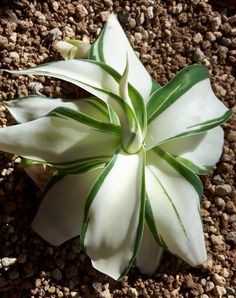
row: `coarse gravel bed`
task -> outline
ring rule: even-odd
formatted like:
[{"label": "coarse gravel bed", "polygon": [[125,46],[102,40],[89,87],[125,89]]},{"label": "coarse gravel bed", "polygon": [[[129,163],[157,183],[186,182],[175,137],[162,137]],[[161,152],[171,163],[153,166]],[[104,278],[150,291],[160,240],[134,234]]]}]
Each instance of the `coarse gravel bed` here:
[{"label": "coarse gravel bed", "polygon": [[[116,297],[225,297],[232,298],[236,296],[236,201],[235,180],[236,126],[235,114],[224,126],[225,132],[225,144],[221,160],[210,174],[202,177],[204,192],[201,208],[208,256],[208,261],[197,268],[192,268],[167,252],[161,264],[153,276],[142,275],[137,268],[132,268],[122,282],[117,282],[93,269],[88,258],[80,251],[78,239],[73,239],[58,247],[52,247],[31,230],[30,225],[42,198],[42,194],[28,177],[19,165],[20,157],[0,154],[0,297],[6,298],[71,297],[99,297],[103,298]],[[66,38],[75,38],[93,42],[99,34],[112,9],[118,13],[119,19],[133,47],[152,76],[162,85],[172,78],[180,69],[195,62],[205,64],[210,71],[213,88],[219,98],[236,113],[235,97],[236,91],[235,77],[236,73],[236,6],[229,6],[236,1],[187,0],[179,1],[149,0],[131,1],[93,0],[89,1],[83,0],[78,1],[68,0],[57,1],[23,0],[2,1],[0,3],[0,68],[15,69],[29,67],[50,61],[61,59],[52,49],[53,42]],[[0,100],[26,96],[33,93],[36,82],[42,84],[41,92],[46,95],[55,97],[59,96],[74,97],[83,92],[67,83],[48,78],[32,78],[0,73]],[[14,123],[4,107],[0,104],[0,126],[10,125]]]}]

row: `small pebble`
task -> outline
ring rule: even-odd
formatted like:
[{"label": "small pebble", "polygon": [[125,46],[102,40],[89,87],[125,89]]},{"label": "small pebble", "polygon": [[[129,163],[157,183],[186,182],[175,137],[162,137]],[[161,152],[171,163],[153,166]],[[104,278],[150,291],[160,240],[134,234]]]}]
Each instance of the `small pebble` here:
[{"label": "small pebble", "polygon": [[80,4],[76,6],[75,11],[76,17],[80,18],[78,19],[81,20],[87,16],[88,14],[88,12],[86,8],[81,4]]},{"label": "small pebble", "polygon": [[207,32],[206,34],[206,38],[211,42],[214,42],[216,39],[215,35],[211,32]]},{"label": "small pebble", "polygon": [[142,40],[142,34],[138,32],[137,31],[134,35],[136,43],[138,43],[139,44]]},{"label": "small pebble", "polygon": [[3,267],[7,267],[11,266],[15,264],[17,260],[16,258],[11,258],[5,257],[1,259],[1,262]]},{"label": "small pebble", "polygon": [[227,294],[231,295],[235,295],[236,291],[234,288],[230,287],[226,287],[226,290]]},{"label": "small pebble", "polygon": [[62,280],[63,277],[61,271],[57,268],[55,268],[51,273],[52,277],[57,280]]},{"label": "small pebble", "polygon": [[128,296],[132,298],[134,298],[138,297],[138,293],[136,289],[131,287],[128,289]]},{"label": "small pebble", "polygon": [[224,287],[217,285],[216,286],[214,289],[214,292],[216,296],[216,298],[221,298],[225,293],[226,295],[226,289]]},{"label": "small pebble", "polygon": [[222,235],[217,235],[219,236],[214,235],[211,235],[210,238],[213,244],[218,245],[223,245],[224,243],[224,239]]},{"label": "small pebble", "polygon": [[193,59],[195,62],[200,62],[204,59],[205,55],[204,54],[201,50],[200,48],[196,48],[194,52]]},{"label": "small pebble", "polygon": [[10,52],[9,55],[10,58],[16,61],[19,61],[20,57],[18,53],[16,52]]},{"label": "small pebble", "polygon": [[222,184],[224,185],[217,185],[215,189],[216,194],[218,195],[225,196],[231,193],[232,189],[231,185],[227,184]]},{"label": "small pebble", "polygon": [[110,15],[110,12],[108,11],[104,11],[100,13],[100,17],[102,22],[106,22],[108,19]]},{"label": "small pebble", "polygon": [[201,34],[202,33],[198,33],[196,34],[195,34],[193,38],[193,42],[196,44],[200,44],[198,43],[202,42],[203,38]]},{"label": "small pebble", "polygon": [[205,287],[205,291],[208,292],[212,290],[215,286],[213,282],[209,281],[208,280]]},{"label": "small pebble", "polygon": [[107,289],[103,291],[99,294],[99,298],[112,298],[111,294],[109,289]]},{"label": "small pebble", "polygon": [[153,19],[154,18],[153,7],[151,6],[149,7],[148,7],[146,11],[146,15],[147,19]]},{"label": "small pebble", "polygon": [[225,202],[221,197],[217,197],[215,200],[216,206],[217,204],[218,208],[219,206],[222,211],[225,207]]},{"label": "small pebble", "polygon": [[112,7],[113,5],[113,1],[111,0],[104,0],[104,4],[108,6],[108,7]]},{"label": "small pebble", "polygon": [[224,277],[223,277],[218,274],[213,274],[213,275],[212,279],[215,284],[222,286],[224,286],[226,282]]},{"label": "small pebble", "polygon": [[232,244],[236,245],[236,232],[234,231],[230,232],[226,235],[226,240],[229,242],[234,243]]},{"label": "small pebble", "polygon": [[220,27],[221,23],[221,17],[219,16],[217,17],[215,17],[212,21],[212,29],[213,31],[217,31]]}]

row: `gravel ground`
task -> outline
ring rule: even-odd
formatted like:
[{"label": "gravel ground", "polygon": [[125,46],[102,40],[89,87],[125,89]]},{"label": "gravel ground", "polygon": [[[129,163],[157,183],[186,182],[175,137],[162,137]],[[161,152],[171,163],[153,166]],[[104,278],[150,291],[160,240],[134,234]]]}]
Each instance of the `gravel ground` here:
[{"label": "gravel ground", "polygon": [[[58,247],[52,247],[31,231],[30,224],[35,214],[43,194],[37,189],[19,166],[20,158],[0,154],[0,240],[0,297],[6,298],[29,297],[99,297],[103,298],[116,297],[227,297],[232,298],[236,296],[236,278],[235,274],[236,262],[236,202],[235,179],[236,130],[236,116],[223,126],[225,130],[225,145],[221,160],[215,168],[208,176],[202,177],[205,189],[201,209],[203,219],[206,243],[209,259],[206,263],[197,268],[192,268],[177,258],[166,253],[161,265],[153,276],[143,276],[136,268],[132,268],[127,277],[121,282],[116,282],[92,268],[89,259],[79,250],[79,239],[74,239]],[[93,42],[99,34],[104,23],[112,10],[116,11],[131,43],[150,73],[160,84],[164,84],[185,66],[197,62],[206,65],[212,74],[212,84],[217,95],[225,104],[236,112],[235,97],[236,85],[235,81],[236,69],[236,9],[226,1],[188,0],[179,1],[149,0],[132,1],[92,0],[69,1],[11,0],[13,1],[0,1],[0,67],[11,69],[25,68],[60,58],[52,49],[52,42],[66,38],[76,38]],[[0,73],[0,100],[25,96],[33,92],[36,83],[42,84],[42,93],[51,96],[74,96],[82,92],[71,86],[54,79],[19,77]],[[0,125],[5,126],[14,123],[4,107],[0,105]]]}]

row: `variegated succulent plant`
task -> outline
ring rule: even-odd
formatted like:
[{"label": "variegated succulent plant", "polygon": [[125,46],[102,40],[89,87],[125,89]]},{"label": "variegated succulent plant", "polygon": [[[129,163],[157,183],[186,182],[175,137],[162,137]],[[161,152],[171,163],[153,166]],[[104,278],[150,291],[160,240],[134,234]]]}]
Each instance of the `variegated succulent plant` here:
[{"label": "variegated succulent plant", "polygon": [[[94,95],[85,99],[64,100],[60,98],[54,99],[39,95],[4,102],[4,104],[19,124],[0,129],[0,150],[20,155],[26,162],[26,166],[37,164],[51,168],[53,173],[52,178],[47,186],[44,199],[33,222],[33,229],[42,237],[53,245],[59,245],[72,238],[80,235],[81,245],[91,259],[94,267],[100,271],[116,279],[122,278],[133,264],[137,265],[143,273],[152,273],[159,264],[163,251],[168,250],[193,266],[203,263],[207,258],[200,212],[200,200],[203,190],[201,182],[197,174],[207,173],[220,158],[224,141],[223,130],[219,126],[231,116],[231,112],[215,96],[211,88],[208,71],[203,65],[191,65],[180,72],[162,88],[152,79],[133,51],[115,15],[111,14],[100,36],[90,48],[76,41],[62,42],[56,46],[66,60],[41,65],[30,69],[10,72],[21,75],[40,75],[54,77],[74,84]],[[89,49],[88,59],[70,59],[85,56]]]}]

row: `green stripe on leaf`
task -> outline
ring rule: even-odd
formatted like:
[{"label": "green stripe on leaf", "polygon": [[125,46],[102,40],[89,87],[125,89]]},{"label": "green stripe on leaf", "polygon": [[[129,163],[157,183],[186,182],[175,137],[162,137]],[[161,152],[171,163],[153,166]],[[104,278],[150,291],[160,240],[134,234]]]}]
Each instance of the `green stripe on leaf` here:
[{"label": "green stripe on leaf", "polygon": [[178,73],[174,78],[163,87],[154,92],[150,98],[147,104],[147,108],[148,122],[149,123],[164,111],[171,105],[180,97],[185,93],[194,85],[204,79],[209,78],[209,74],[207,69],[203,65],[196,64],[185,68]]}]

